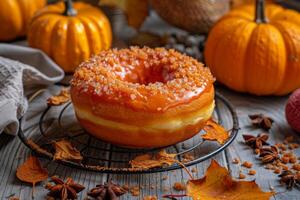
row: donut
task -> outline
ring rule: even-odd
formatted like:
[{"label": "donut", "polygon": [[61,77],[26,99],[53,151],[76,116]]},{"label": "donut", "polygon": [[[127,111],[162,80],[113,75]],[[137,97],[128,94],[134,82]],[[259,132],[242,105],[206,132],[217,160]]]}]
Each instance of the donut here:
[{"label": "donut", "polygon": [[90,134],[97,138],[117,145],[134,148],[151,148],[168,146],[190,138],[199,132],[203,127],[205,123],[211,116],[214,109],[214,79],[209,70],[196,60],[171,49],[169,50],[162,48],[132,47],[127,49],[112,49],[104,51],[84,62],[77,68],[71,81],[71,97],[76,117],[83,128]]}]

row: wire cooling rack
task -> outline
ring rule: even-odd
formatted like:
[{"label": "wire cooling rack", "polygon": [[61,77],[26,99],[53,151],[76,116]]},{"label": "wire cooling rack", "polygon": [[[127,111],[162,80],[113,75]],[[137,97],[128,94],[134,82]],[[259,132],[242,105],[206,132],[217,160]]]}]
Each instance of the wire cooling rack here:
[{"label": "wire cooling rack", "polygon": [[[27,117],[26,115],[20,119],[20,123],[18,135],[24,144],[28,147],[37,155],[71,167],[106,173],[124,174],[127,173],[151,173],[167,171],[182,168],[182,166],[176,163],[170,166],[166,166],[158,168],[148,169],[132,169],[128,162],[138,155],[149,153],[154,153],[163,148],[148,149],[132,149],[116,146],[100,140],[88,134],[85,130],[81,128],[76,119],[71,101],[61,106],[47,106],[38,118],[38,123],[33,124],[33,129],[23,128]],[[175,153],[178,160],[183,162],[186,167],[199,163],[210,158],[223,151],[233,142],[237,135],[239,128],[237,115],[233,107],[225,97],[216,92],[215,102],[216,106],[213,117],[218,123],[223,125],[229,132],[230,136],[226,142],[221,145],[216,142],[203,140],[199,135],[204,133],[201,132],[190,139],[174,145],[169,146],[164,148],[169,153]],[[81,153],[84,159],[79,163],[71,161],[59,161],[53,160],[53,153],[55,152],[52,143],[62,139],[68,139]],[[185,155],[190,155],[192,159],[184,161]]]}]

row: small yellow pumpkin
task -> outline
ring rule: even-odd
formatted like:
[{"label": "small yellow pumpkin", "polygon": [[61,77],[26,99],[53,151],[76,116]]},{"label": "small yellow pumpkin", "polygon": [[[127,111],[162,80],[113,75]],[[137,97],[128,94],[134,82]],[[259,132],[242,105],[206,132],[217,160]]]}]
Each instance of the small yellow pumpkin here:
[{"label": "small yellow pumpkin", "polygon": [[102,50],[109,49],[112,41],[112,36],[111,27],[108,19],[101,10],[88,4],[81,2],[76,2],[73,4],[71,0],[65,0],[65,2],[61,2],[54,4],[48,6],[38,12],[33,19],[30,26],[28,36],[28,42],[31,47],[38,48],[42,50],[52,58],[58,65],[62,67],[65,72],[73,72],[78,65],[87,59],[92,55],[97,53]]},{"label": "small yellow pumpkin", "polygon": [[233,10],[225,16],[214,26],[209,35],[207,41],[204,54],[206,63],[218,81],[237,91],[246,92],[258,95],[284,95],[300,87],[300,14],[293,10],[286,9],[274,4],[268,4],[265,11],[265,5],[263,0],[256,0],[256,6],[250,5],[241,6]]},{"label": "small yellow pumpkin", "polygon": [[40,9],[46,5],[46,0],[0,0],[0,41],[9,41],[26,35],[28,25],[32,17],[37,10]]}]

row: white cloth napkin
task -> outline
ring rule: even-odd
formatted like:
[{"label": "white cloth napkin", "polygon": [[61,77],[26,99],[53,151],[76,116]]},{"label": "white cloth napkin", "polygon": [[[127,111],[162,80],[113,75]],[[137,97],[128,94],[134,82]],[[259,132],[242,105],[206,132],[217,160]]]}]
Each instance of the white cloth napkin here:
[{"label": "white cloth napkin", "polygon": [[0,44],[0,133],[5,132],[14,135],[18,132],[19,124],[18,119],[23,116],[27,109],[28,105],[26,97],[26,90],[30,90],[30,88],[45,85],[53,84],[63,79],[64,73],[52,60],[39,50],[30,48],[7,44]]}]

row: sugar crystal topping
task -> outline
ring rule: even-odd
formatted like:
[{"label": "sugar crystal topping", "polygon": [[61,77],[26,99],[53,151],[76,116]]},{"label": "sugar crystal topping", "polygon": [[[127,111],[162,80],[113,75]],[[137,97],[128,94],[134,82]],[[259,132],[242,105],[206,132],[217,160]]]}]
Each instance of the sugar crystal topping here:
[{"label": "sugar crystal topping", "polygon": [[71,86],[81,93],[91,93],[96,96],[100,97],[105,101],[131,105],[135,102],[139,102],[139,105],[143,107],[150,103],[154,102],[158,103],[156,109],[161,110],[172,104],[178,103],[178,101],[185,101],[195,96],[199,96],[204,91],[206,87],[211,86],[214,80],[208,68],[203,67],[203,65],[196,60],[173,50],[167,50],[163,48],[157,48],[153,49],[146,47],[142,48],[132,47],[131,48],[118,50],[112,49],[101,52],[80,65],[75,72],[71,82]]}]

